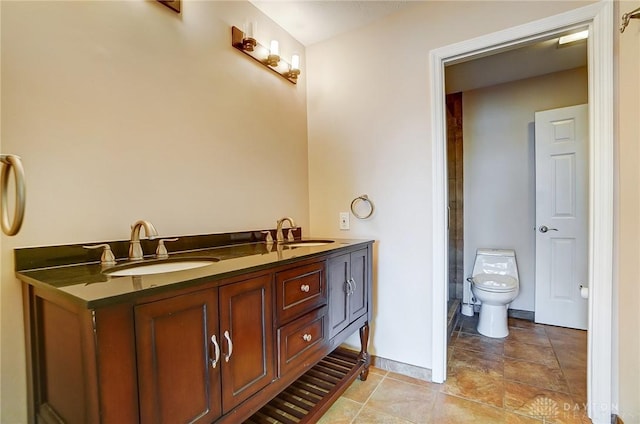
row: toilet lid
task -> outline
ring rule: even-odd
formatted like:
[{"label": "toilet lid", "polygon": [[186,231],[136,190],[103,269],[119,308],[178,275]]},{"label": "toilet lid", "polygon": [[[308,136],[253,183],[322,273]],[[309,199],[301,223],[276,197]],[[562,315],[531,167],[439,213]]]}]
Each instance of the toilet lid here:
[{"label": "toilet lid", "polygon": [[518,282],[515,278],[506,275],[492,274],[480,274],[473,277],[473,282],[476,287],[484,290],[496,292],[504,292],[511,291],[517,288]]}]

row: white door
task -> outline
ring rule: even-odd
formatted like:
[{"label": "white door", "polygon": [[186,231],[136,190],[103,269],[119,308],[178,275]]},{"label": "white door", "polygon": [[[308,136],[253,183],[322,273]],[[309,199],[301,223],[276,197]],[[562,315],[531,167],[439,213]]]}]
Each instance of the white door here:
[{"label": "white door", "polygon": [[586,284],[588,274],[588,105],[579,105],[535,113],[536,216],[535,322],[579,329],[587,329],[588,308],[586,299],[581,297],[580,286]]}]

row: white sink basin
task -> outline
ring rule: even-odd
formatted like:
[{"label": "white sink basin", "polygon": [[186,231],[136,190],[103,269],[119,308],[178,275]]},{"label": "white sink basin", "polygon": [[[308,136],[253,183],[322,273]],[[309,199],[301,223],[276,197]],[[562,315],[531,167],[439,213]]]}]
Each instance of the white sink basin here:
[{"label": "white sink basin", "polygon": [[294,247],[307,247],[320,246],[335,242],[332,240],[299,240],[301,241],[288,242],[282,243],[285,245],[283,246]]},{"label": "white sink basin", "polygon": [[155,262],[150,263],[130,264],[123,265],[104,271],[105,274],[116,277],[123,276],[138,276],[163,273],[173,272],[199,268],[215,263],[216,259],[193,259],[189,260]]}]

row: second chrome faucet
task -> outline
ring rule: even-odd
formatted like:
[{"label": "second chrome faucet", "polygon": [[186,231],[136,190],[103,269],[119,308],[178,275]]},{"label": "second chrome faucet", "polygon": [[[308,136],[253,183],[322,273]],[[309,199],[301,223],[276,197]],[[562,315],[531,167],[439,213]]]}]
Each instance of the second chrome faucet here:
[{"label": "second chrome faucet", "polygon": [[144,220],[139,220],[134,223],[131,227],[131,234],[129,250],[129,260],[139,260],[143,259],[144,254],[142,248],[140,244],[140,232],[141,228],[144,228],[146,237],[152,240],[158,236],[158,232],[151,222]]}]

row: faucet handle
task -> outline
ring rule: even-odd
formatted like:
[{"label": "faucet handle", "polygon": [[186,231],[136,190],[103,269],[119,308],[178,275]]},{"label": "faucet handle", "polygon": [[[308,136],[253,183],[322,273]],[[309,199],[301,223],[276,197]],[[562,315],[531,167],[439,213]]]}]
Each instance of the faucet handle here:
[{"label": "faucet handle", "polygon": [[269,244],[269,243],[273,243],[273,238],[270,231],[262,231],[262,234],[265,234],[265,242]]},{"label": "faucet handle", "polygon": [[288,231],[287,241],[291,242],[295,241],[294,228],[290,228]]},{"label": "faucet handle", "polygon": [[86,245],[82,248],[89,249],[95,249],[104,248],[101,257],[101,265],[116,265],[116,260],[114,255],[111,250],[110,245],[105,243],[106,244],[90,245]]},{"label": "faucet handle", "polygon": [[157,247],[155,256],[159,259],[165,259],[169,257],[169,255],[165,245],[164,246],[164,242],[171,242],[176,241],[180,238],[173,238],[169,239],[161,239],[158,241],[158,245]]}]

